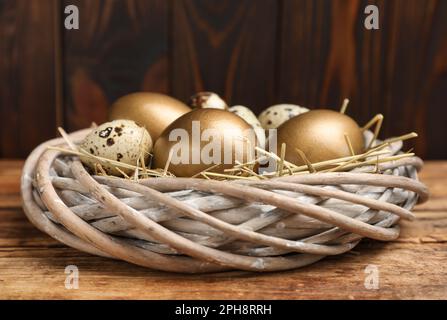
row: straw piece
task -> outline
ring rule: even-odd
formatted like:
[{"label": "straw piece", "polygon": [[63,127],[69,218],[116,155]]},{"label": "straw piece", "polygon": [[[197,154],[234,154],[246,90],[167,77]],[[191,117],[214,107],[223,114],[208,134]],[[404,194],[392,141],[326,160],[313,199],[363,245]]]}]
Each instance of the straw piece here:
[{"label": "straw piece", "polygon": [[281,145],[280,155],[280,159],[278,163],[277,161],[277,176],[281,176],[283,171],[285,158],[286,149],[286,145],[287,144],[283,143]]},{"label": "straw piece", "polygon": [[350,99],[345,98],[343,101],[343,103],[340,110],[340,113],[345,114],[347,108],[350,101],[348,100]]},{"label": "straw piece", "polygon": [[62,136],[64,140],[70,148],[71,150],[76,151],[77,149],[77,148],[73,142],[71,140],[68,135],[63,128],[59,127],[58,126],[58,130],[61,135]]},{"label": "straw piece", "polygon": [[352,156],[355,157],[356,154],[355,153],[350,139],[348,135],[345,132],[344,137],[349,149]]},{"label": "straw piece", "polygon": [[131,179],[126,173],[119,168],[117,167],[114,168],[119,172],[127,179]]},{"label": "straw piece", "polygon": [[379,133],[381,129],[384,117],[382,114],[378,114],[372,118],[365,126],[361,128],[362,132],[366,131],[367,130],[375,124],[375,127],[373,136],[370,141],[367,145],[367,149],[370,149],[378,137]]},{"label": "straw piece", "polygon": [[310,173],[314,173],[317,172],[317,171],[310,161],[308,159],[303,151],[299,149],[295,149],[297,152],[302,161],[305,163]]},{"label": "straw piece", "polygon": [[192,178],[195,178],[199,176],[199,175],[203,176],[202,173],[210,171],[222,165],[220,164],[217,164],[213,165],[202,171],[192,176]]}]

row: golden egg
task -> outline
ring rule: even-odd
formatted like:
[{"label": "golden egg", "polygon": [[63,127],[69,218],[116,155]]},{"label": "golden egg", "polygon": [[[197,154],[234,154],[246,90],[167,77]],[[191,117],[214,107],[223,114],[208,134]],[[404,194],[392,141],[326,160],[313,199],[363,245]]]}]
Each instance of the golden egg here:
[{"label": "golden egg", "polygon": [[350,156],[351,152],[345,137],[345,133],[348,136],[355,154],[361,154],[364,150],[364,141],[362,132],[358,125],[353,119],[346,115],[332,110],[324,109],[319,109],[307,112],[290,119],[281,125],[277,131],[277,149],[281,148],[282,143],[286,143],[286,154],[285,159],[297,165],[303,165],[304,163],[298,154],[296,149],[303,151],[306,157],[310,162],[314,163],[342,157]]},{"label": "golden egg", "polygon": [[148,131],[154,141],[158,138],[165,128],[175,120],[191,110],[187,105],[172,97],[160,93],[142,92],[138,92],[123,96],[113,103],[109,115],[109,120],[124,119],[132,120],[144,126]]},{"label": "golden egg", "polygon": [[236,161],[245,162],[253,159],[256,142],[256,137],[253,129],[247,122],[231,112],[215,109],[197,109],[182,116],[168,126],[156,142],[153,151],[153,168],[164,168],[171,154],[168,171],[179,177],[190,177],[218,164],[218,167],[213,168],[212,172],[223,173],[224,169],[231,168],[235,165]]}]

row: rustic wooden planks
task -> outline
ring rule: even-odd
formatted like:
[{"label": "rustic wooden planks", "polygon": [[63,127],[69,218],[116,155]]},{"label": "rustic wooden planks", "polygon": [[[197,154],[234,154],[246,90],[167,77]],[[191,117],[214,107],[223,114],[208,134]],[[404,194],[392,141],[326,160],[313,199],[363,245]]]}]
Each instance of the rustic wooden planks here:
[{"label": "rustic wooden planks", "polygon": [[[0,254],[0,272],[2,279],[0,297],[4,299],[168,299],[446,299],[445,256],[445,244],[380,244],[370,245],[366,243],[359,248],[360,254],[325,260],[318,265],[287,272],[255,275],[238,272],[196,276],[166,274],[128,265],[122,262],[87,256],[66,248],[3,248]],[[369,263],[379,266],[381,281],[379,290],[368,290],[364,288],[365,268]],[[66,275],[64,271],[65,267],[76,263],[80,271],[79,290],[66,290],[64,284]]]},{"label": "rustic wooden planks", "polygon": [[226,0],[217,2],[204,0],[198,1],[179,0],[173,2],[172,15],[172,70],[171,77],[173,95],[183,100],[187,100],[196,91],[214,91],[221,95],[231,104],[241,104],[249,107],[256,111],[260,111],[275,101],[276,71],[277,33],[279,2],[274,0],[263,0],[253,1],[249,0],[237,1]]},{"label": "rustic wooden planks", "polygon": [[[220,1],[194,0],[97,0],[43,0],[38,2],[3,0],[0,4],[0,119],[8,119],[0,126],[0,157],[25,157],[36,144],[53,136],[57,125],[62,125],[69,131],[104,121],[109,104],[118,97],[132,91],[147,90],[164,92],[186,101],[192,93],[201,90],[215,90],[233,104],[245,104],[258,113],[272,103],[290,102],[312,107],[338,108],[345,96],[352,100],[348,112],[362,124],[379,111],[385,115],[382,137],[414,131],[419,132],[419,139],[407,147],[415,146],[418,154],[425,158],[440,159],[447,157],[445,143],[447,112],[445,106],[447,87],[447,2],[439,0],[279,0],[224,0]],[[380,11],[380,30],[368,31],[363,27],[364,9],[367,4],[376,4]],[[78,5],[80,12],[80,30],[65,30],[63,26],[64,7],[69,4]]]},{"label": "rustic wooden planks", "polygon": [[[417,153],[423,157],[446,157],[447,148],[440,132],[447,115],[442,109],[441,90],[446,93],[447,77],[447,68],[444,57],[447,53],[447,25],[446,20],[447,4],[443,1],[429,0],[425,1],[411,0],[384,1],[302,0],[285,0],[282,12],[280,75],[279,96],[282,101],[290,101],[307,106],[339,108],[343,98],[348,97],[351,101],[348,113],[363,124],[376,113],[384,113],[385,119],[382,133],[383,137],[399,135],[405,132],[417,131],[420,137],[415,143]],[[369,4],[377,4],[380,14],[380,30],[368,31],[363,27],[364,9]]]},{"label": "rustic wooden planks", "polygon": [[57,36],[54,26],[58,16],[56,0],[29,1],[25,0],[0,1],[0,117],[2,121],[0,127],[0,157],[25,157],[38,144],[53,137],[56,132],[58,108],[55,92],[57,67],[54,63],[56,52],[55,45]]},{"label": "rustic wooden planks", "polygon": [[[28,222],[18,206],[4,206],[2,198],[5,194],[19,198],[18,190],[21,161],[0,161],[0,299],[17,299],[93,299],[97,298],[112,299],[321,299],[447,299],[447,267],[445,263],[447,256],[447,190],[445,183],[447,176],[447,161],[427,162],[421,174],[421,179],[429,186],[432,196],[428,203],[415,207],[416,221],[402,223],[401,237],[396,242],[386,243],[364,240],[352,253],[326,259],[314,265],[294,271],[265,274],[257,274],[238,272],[194,276],[157,272],[118,261],[91,256],[66,247],[37,230]],[[80,273],[79,290],[67,290],[64,286],[66,265],[78,265]],[[373,264],[379,268],[379,290],[365,290],[365,266]]]},{"label": "rustic wooden planks", "polygon": [[144,90],[167,92],[168,85],[168,2],[163,0],[153,0],[149,1],[139,0],[112,1],[108,0],[100,1],[79,0],[75,1],[64,1],[64,5],[73,4],[78,6],[80,13],[80,30],[64,30],[65,111],[65,125],[68,130],[73,130],[88,126],[94,121],[98,123],[105,122],[108,106],[117,98],[127,93]]},{"label": "rustic wooden planks", "polygon": [[22,167],[23,163],[21,161],[9,160],[1,160],[0,163],[0,210],[9,208],[16,209],[21,206],[20,189],[20,179],[16,179],[21,175]]}]

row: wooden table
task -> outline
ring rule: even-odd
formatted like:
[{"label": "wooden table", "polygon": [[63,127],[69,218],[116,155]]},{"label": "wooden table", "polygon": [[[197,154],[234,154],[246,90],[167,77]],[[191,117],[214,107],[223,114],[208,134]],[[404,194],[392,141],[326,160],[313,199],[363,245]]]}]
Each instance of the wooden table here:
[{"label": "wooden table", "polygon": [[[28,222],[21,209],[19,190],[19,179],[23,162],[2,160],[0,164],[0,299],[92,299],[96,298],[111,299],[121,298],[128,299],[320,299],[386,299],[390,298],[405,299],[447,299],[447,161],[427,162],[420,176],[432,191],[430,201],[415,208],[417,220],[412,222],[403,222],[401,236],[397,241],[387,243],[365,240],[352,252],[338,257],[327,258],[316,264],[293,271],[265,274],[257,274],[242,272],[231,272],[207,275],[182,275],[157,272],[123,262],[92,256],[67,247],[39,231]],[[76,265],[79,270],[79,289],[65,289],[65,267],[69,265]],[[379,289],[365,289],[365,268],[369,265],[375,265],[379,273]]]}]

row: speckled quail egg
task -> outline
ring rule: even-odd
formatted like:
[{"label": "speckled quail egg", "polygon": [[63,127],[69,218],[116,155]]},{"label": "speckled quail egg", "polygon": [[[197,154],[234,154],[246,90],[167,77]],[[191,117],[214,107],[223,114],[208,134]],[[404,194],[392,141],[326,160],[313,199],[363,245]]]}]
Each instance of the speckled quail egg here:
[{"label": "speckled quail egg", "polygon": [[99,163],[106,172],[111,175],[122,176],[117,167],[127,174],[131,174],[135,171],[131,168],[123,166],[118,166],[117,162],[134,166],[136,166],[139,159],[143,153],[145,163],[152,148],[152,140],[147,130],[143,127],[130,120],[114,120],[105,123],[92,130],[85,138],[79,147],[80,149],[93,155],[115,161],[117,163],[109,163],[105,161],[101,161],[93,157],[87,156],[80,156],[82,163],[93,170],[95,170],[95,166]]},{"label": "speckled quail egg", "polygon": [[275,129],[288,120],[298,115],[309,111],[309,109],[297,105],[291,104],[277,104],[279,105],[274,105],[266,109],[260,114],[258,118],[261,125],[264,129]]},{"label": "speckled quail egg", "polygon": [[217,94],[212,92],[198,92],[190,98],[190,106],[195,109],[210,108],[216,109],[227,110],[228,106],[226,102]]},{"label": "speckled quail egg", "polygon": [[264,149],[265,147],[266,138],[265,131],[262,127],[259,121],[253,112],[248,108],[244,106],[240,105],[236,105],[229,108],[229,111],[237,115],[243,119],[251,126],[252,126],[255,132],[257,138],[258,146]]}]

